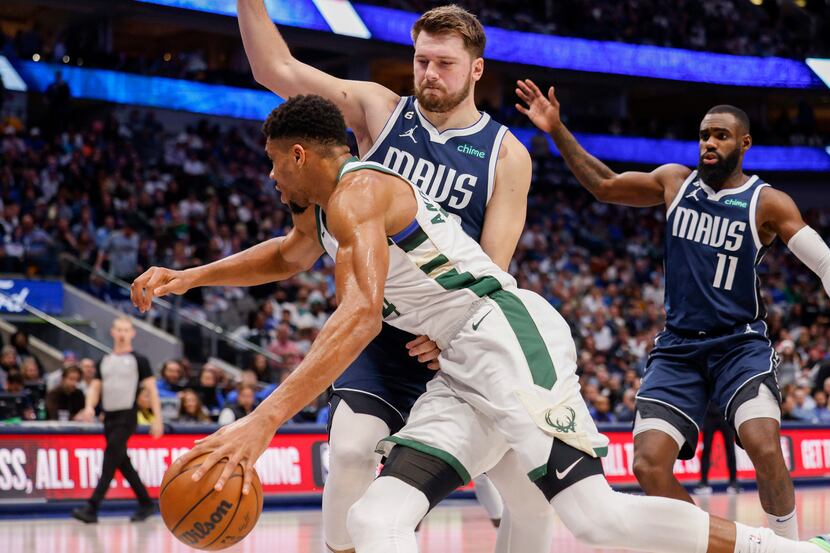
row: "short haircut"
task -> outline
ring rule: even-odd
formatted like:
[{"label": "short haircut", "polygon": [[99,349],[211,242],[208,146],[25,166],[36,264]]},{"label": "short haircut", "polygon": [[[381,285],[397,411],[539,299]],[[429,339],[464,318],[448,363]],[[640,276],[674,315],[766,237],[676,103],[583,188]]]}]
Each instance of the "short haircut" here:
[{"label": "short haircut", "polygon": [[79,379],[82,378],[82,372],[80,368],[76,365],[71,365],[64,368],[62,372],[62,378],[66,378],[69,374],[73,373],[77,373]]},{"label": "short haircut", "polygon": [[344,118],[338,107],[332,102],[318,95],[299,95],[292,97],[271,112],[262,127],[263,134],[272,140],[287,139],[311,141],[328,147],[344,145],[348,145],[346,126]]},{"label": "short haircut", "polygon": [[737,120],[742,131],[748,135],[750,132],[750,121],[746,112],[739,108],[731,105],[718,105],[710,109],[707,113],[707,115],[712,114],[724,114],[722,113],[730,114]]},{"label": "short haircut", "polygon": [[438,35],[454,34],[461,37],[466,47],[476,59],[483,56],[486,44],[486,35],[483,27],[475,15],[457,5],[453,4],[434,8],[424,13],[414,24],[411,31],[412,40],[414,44],[421,32]]},{"label": "short haircut", "polygon": [[128,325],[132,327],[133,325],[132,319],[129,316],[125,315],[118,315],[113,321],[112,326],[114,327],[117,322],[123,322],[128,324]]}]

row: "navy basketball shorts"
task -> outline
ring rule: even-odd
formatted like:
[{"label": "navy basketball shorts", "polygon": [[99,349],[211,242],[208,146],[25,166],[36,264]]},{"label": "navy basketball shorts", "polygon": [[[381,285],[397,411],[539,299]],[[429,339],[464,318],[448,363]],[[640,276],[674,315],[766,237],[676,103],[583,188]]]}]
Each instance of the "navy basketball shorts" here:
[{"label": "navy basketball shorts", "polygon": [[780,405],[781,397],[776,378],[777,355],[767,336],[767,327],[765,321],[757,321],[713,336],[702,335],[698,337],[687,334],[682,335],[667,329],[656,336],[654,348],[649,356],[636,403],[637,417],[635,424],[635,435],[641,431],[652,428],[649,419],[657,419],[660,424],[667,422],[685,439],[678,457],[682,459],[694,458],[700,430],[711,400],[725,416],[730,425],[735,426],[735,414],[743,404],[758,397],[761,386],[766,386]]},{"label": "navy basketball shorts", "polygon": [[329,427],[338,403],[343,400],[355,413],[368,414],[384,420],[393,434],[402,428],[415,402],[425,392],[427,384],[437,373],[409,355],[406,346],[415,336],[384,323],[380,333],[334,383],[331,389],[331,407],[329,421]]}]

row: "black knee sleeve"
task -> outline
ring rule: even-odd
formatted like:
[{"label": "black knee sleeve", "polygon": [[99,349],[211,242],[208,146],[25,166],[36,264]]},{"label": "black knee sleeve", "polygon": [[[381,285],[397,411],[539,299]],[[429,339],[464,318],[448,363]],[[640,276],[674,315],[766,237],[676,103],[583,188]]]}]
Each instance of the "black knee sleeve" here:
[{"label": "black knee sleeve", "polygon": [[575,448],[559,440],[554,439],[545,474],[534,481],[543,493],[548,501],[570,486],[582,480],[591,476],[604,474],[601,459],[592,457],[586,453]]},{"label": "black knee sleeve", "polygon": [[411,485],[423,493],[427,498],[431,509],[464,483],[458,473],[449,464],[435,456],[401,445],[396,445],[391,451],[379,476],[390,476],[401,480]]}]

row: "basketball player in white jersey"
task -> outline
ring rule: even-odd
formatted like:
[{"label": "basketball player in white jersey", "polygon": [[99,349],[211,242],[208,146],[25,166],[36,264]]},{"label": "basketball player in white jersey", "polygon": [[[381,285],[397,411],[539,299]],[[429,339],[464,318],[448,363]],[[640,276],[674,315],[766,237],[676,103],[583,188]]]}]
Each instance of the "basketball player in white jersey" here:
[{"label": "basketball player in white jersey", "polygon": [[228,459],[215,487],[220,490],[239,464],[244,471],[243,493],[249,493],[254,464],[270,443],[276,430],[330,385],[380,331],[382,319],[407,332],[429,336],[441,347],[441,370],[415,404],[406,426],[378,446],[388,457],[381,474],[349,512],[348,527],[358,553],[417,553],[416,526],[429,510],[461,484],[487,469],[509,450],[515,451],[522,469],[578,539],[597,548],[621,548],[658,553],[830,553],[830,543],[823,537],[802,543],[777,536],[770,529],[749,527],[709,515],[692,504],[667,498],[633,496],[612,491],[604,476],[600,457],[607,452],[608,438],[599,434],[583,400],[576,371],[576,352],[568,325],[543,297],[517,287],[515,280],[492,262],[454,219],[418,187],[380,164],[360,161],[349,154],[345,123],[335,104],[314,95],[293,97],[271,113],[263,128],[268,156],[274,161],[271,175],[294,214],[295,227],[277,243],[254,246],[257,256],[238,254],[203,267],[181,271],[153,268],[133,282],[132,299],[140,310],[147,311],[153,297],[218,283],[251,284],[266,275],[287,278],[312,266],[324,250],[335,257],[338,307],[300,365],[254,412],[204,439],[174,463],[172,471],[207,453],[192,478],[197,481],[222,459]]},{"label": "basketball player in white jersey", "polygon": [[[299,94],[318,94],[334,102],[344,113],[348,127],[354,132],[361,157],[396,166],[413,159],[411,171],[422,170],[420,182],[412,175],[424,191],[436,196],[441,206],[460,218],[466,231],[478,240],[486,253],[506,271],[522,231],[531,172],[530,156],[522,144],[510,133],[476,109],[473,89],[483,72],[484,29],[473,15],[453,5],[426,12],[413,27],[415,98],[404,98],[377,83],[338,79],[295,59],[268,15],[262,0],[240,0],[237,4],[240,30],[247,55],[256,81],[284,98]],[[346,530],[346,512],[374,479],[380,457],[375,451],[375,444],[404,425],[406,414],[432,374],[406,363],[407,357],[400,331],[387,326],[335,384],[330,421],[330,466],[323,497],[324,536],[329,548],[336,553],[352,551],[352,543]],[[503,518],[496,549],[498,553],[529,553],[548,551],[553,530],[552,511],[538,501],[511,455],[488,473],[508,506],[501,515],[501,502],[486,479],[476,480],[477,489],[490,492],[479,496],[492,518]],[[431,361],[438,352],[433,343],[420,338],[410,342],[411,354],[421,354],[420,361]],[[475,156],[459,151],[482,135],[487,138],[483,146],[476,146]],[[441,184],[450,189],[440,193]],[[455,182],[449,177],[457,172]]]}]

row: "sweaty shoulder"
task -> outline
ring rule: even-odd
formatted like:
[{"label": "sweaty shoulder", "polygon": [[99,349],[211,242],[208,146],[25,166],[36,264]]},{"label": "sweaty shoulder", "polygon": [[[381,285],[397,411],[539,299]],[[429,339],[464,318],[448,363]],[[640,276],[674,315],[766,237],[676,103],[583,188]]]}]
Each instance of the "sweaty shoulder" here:
[{"label": "sweaty shoulder", "polygon": [[692,173],[692,169],[680,164],[666,164],[657,168],[651,173],[663,188],[665,201],[666,206],[670,206],[678,193],[683,184]]},{"label": "sweaty shoulder", "polygon": [[[406,183],[397,176],[372,169],[361,169],[347,173],[342,177],[330,199],[326,211],[328,226],[332,233],[339,238],[339,233],[350,232],[358,225],[379,218],[388,219],[394,216],[395,201],[405,189]],[[395,186],[396,182],[402,186]]]}]

